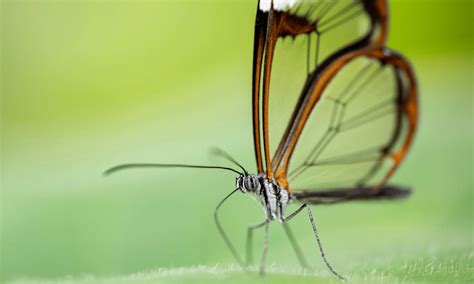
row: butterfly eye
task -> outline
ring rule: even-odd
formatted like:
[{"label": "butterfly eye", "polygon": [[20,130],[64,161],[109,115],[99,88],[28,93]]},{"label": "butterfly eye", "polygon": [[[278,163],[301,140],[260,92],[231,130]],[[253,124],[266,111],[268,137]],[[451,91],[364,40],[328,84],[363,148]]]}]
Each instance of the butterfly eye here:
[{"label": "butterfly eye", "polygon": [[253,191],[257,190],[259,186],[257,178],[254,176],[247,176],[247,178],[245,180],[245,186],[248,190]]}]

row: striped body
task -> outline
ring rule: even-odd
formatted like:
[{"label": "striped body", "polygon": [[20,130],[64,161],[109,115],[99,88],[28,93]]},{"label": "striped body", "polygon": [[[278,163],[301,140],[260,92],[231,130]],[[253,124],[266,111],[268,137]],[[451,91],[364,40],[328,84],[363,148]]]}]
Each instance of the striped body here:
[{"label": "striped body", "polygon": [[277,220],[281,222],[285,220],[284,214],[286,207],[290,200],[290,195],[288,191],[274,180],[268,179],[265,174],[261,174],[257,175],[253,174],[241,174],[236,180],[236,186],[241,192],[245,193],[249,192],[254,194],[262,205],[266,215],[266,219],[271,220]]}]

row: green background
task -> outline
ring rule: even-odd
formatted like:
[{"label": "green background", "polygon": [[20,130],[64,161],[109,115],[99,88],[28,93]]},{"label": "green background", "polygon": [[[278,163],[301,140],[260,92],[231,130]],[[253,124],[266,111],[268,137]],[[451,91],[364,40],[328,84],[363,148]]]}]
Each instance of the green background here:
[{"label": "green background", "polygon": [[[1,6],[1,281],[27,277],[38,279],[91,274],[102,277],[121,275],[158,268],[187,267],[195,265],[235,264],[213,224],[212,213],[217,202],[234,188],[234,174],[224,172],[181,170],[147,170],[126,172],[105,178],[100,174],[109,167],[122,162],[174,162],[212,164],[226,163],[209,155],[210,146],[220,146],[234,155],[246,166],[254,170],[250,106],[253,29],[256,1],[216,1],[2,1]],[[471,1],[400,0],[391,2],[391,29],[388,45],[410,58],[416,70],[420,86],[420,127],[411,152],[393,179],[394,183],[413,186],[414,194],[405,201],[318,207],[313,210],[329,258],[341,273],[362,281],[452,282],[473,280],[472,196],[473,182],[473,82],[473,9]],[[246,224],[260,221],[263,216],[260,208],[246,196],[240,195],[224,209],[225,227],[242,250]],[[271,224],[269,263],[285,269],[297,268],[297,262],[279,224]],[[321,280],[332,281],[318,254],[308,222],[303,215],[295,221],[294,231]],[[168,281],[228,279],[237,281],[260,280],[235,272],[201,275],[189,274],[165,277],[158,273],[156,280]],[[270,276],[266,281],[314,281],[313,277]]]}]

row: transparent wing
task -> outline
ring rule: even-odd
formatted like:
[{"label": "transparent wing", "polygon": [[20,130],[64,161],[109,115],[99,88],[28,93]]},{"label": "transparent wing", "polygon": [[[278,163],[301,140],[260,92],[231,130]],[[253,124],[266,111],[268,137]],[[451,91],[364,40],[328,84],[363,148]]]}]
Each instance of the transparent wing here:
[{"label": "transparent wing", "polygon": [[386,1],[342,0],[300,0],[292,7],[284,7],[279,10],[271,9],[267,11],[258,10],[256,19],[253,76],[253,118],[255,151],[258,171],[263,173],[265,165],[267,175],[271,178],[278,159],[277,155],[280,142],[304,88],[312,80],[313,76],[343,54],[367,46],[383,44],[386,36]]},{"label": "transparent wing", "polygon": [[293,114],[290,125],[286,130],[278,155],[281,159],[275,162],[275,175],[280,184],[288,186],[293,191],[307,189],[312,190],[332,188],[336,189],[347,188],[372,188],[376,190],[382,187],[396,169],[405,155],[413,138],[416,126],[417,116],[416,82],[411,68],[406,60],[396,53],[383,48],[367,48],[361,50],[350,52],[334,61],[304,89],[304,97],[299,104],[298,111]]}]

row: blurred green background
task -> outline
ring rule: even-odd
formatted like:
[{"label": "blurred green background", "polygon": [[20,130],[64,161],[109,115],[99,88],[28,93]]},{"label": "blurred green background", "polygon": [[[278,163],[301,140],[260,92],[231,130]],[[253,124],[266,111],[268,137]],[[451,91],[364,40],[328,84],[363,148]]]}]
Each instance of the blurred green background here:
[{"label": "blurred green background", "polygon": [[[181,170],[146,170],[125,172],[106,178],[100,174],[111,165],[126,162],[226,163],[209,155],[211,145],[223,147],[254,172],[250,106],[253,29],[256,1],[1,1],[1,261],[0,282],[21,277],[46,278],[88,274],[101,275],[126,274],[153,268],[235,263],[213,225],[212,213],[217,202],[233,189],[234,175],[224,172]],[[472,280],[473,231],[472,212],[473,168],[473,12],[472,1],[400,0],[391,2],[391,31],[388,45],[411,58],[419,79],[421,114],[419,131],[410,154],[393,179],[394,183],[413,186],[415,194],[401,202],[349,204],[331,207],[315,207],[313,211],[328,255],[342,274],[372,272],[405,279],[428,281]],[[246,224],[262,220],[261,208],[242,194],[226,207],[223,218],[230,235],[242,250]],[[269,262],[288,267],[297,267],[297,261],[279,225],[272,223]],[[330,277],[320,259],[306,217],[297,218],[294,228],[310,260],[324,276]],[[429,265],[410,276],[409,266],[415,262]],[[262,236],[257,234],[255,244]]]}]

